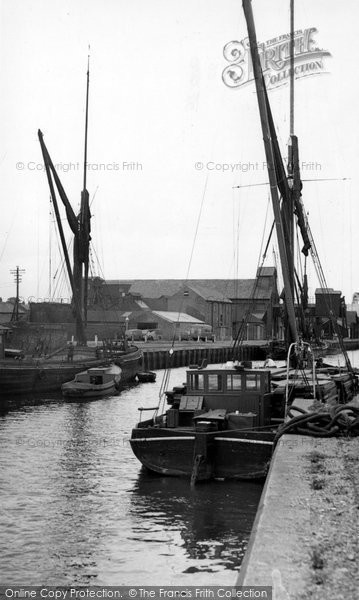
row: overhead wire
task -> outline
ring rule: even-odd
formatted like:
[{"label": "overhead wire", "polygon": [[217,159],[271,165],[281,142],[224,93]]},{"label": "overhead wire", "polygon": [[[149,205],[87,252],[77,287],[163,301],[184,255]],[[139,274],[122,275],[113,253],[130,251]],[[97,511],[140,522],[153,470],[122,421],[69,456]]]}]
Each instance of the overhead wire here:
[{"label": "overhead wire", "polygon": [[[170,357],[169,366],[165,369],[159,390],[159,403],[155,413],[157,413],[164,399],[165,391],[168,389],[169,385],[171,370],[171,362],[174,351],[174,347],[176,340],[176,330],[179,324],[183,308],[184,300],[184,296],[183,296],[180,303],[170,348],[168,352]],[[192,244],[185,278],[183,288],[187,285],[197,239],[206,195],[208,183],[209,172],[207,172],[203,189],[200,206],[196,222],[195,230]]]}]

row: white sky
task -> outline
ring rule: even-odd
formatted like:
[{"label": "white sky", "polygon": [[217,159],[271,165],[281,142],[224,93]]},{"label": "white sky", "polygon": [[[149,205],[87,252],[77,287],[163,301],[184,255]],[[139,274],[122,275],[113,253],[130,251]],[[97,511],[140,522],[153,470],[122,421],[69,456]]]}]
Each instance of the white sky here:
[{"label": "white sky", "polygon": [[[195,169],[195,163],[263,163],[264,153],[253,84],[237,90],[224,86],[221,73],[228,64],[223,57],[223,46],[232,40],[242,40],[247,34],[240,0],[51,0],[2,0],[1,5],[1,151],[0,295],[5,299],[16,294],[11,270],[18,266],[25,270],[19,294],[25,299],[49,297],[49,264],[50,246],[52,289],[59,262],[55,247],[57,242],[49,218],[49,192],[36,131],[40,128],[54,163],[73,164],[71,170],[58,172],[74,209],[78,208],[82,183],[83,139],[87,52],[91,44],[91,74],[88,163],[118,164],[120,169],[88,170],[88,188],[92,199],[92,228],[93,244],[105,278],[185,278],[203,194],[203,207],[189,278],[255,277],[268,199],[267,187],[255,187],[234,191],[231,187],[268,181],[265,170],[233,173]],[[325,61],[328,74],[299,80],[296,87],[296,132],[299,138],[301,161],[320,163],[316,171],[302,170],[302,178],[351,178],[347,180],[305,184],[303,197],[329,286],[343,291],[349,303],[353,292],[359,290],[359,257],[357,235],[359,220],[358,186],[359,126],[357,67],[357,31],[359,4],[356,0],[301,0],[296,3],[296,28],[317,27],[316,42],[333,55]],[[258,41],[265,41],[289,31],[289,0],[253,0]],[[289,89],[284,87],[269,93],[281,145],[285,151],[289,126]],[[140,163],[143,169],[123,170],[122,162]],[[54,296],[69,296],[64,288]],[[267,264],[274,262],[271,252]]]}]

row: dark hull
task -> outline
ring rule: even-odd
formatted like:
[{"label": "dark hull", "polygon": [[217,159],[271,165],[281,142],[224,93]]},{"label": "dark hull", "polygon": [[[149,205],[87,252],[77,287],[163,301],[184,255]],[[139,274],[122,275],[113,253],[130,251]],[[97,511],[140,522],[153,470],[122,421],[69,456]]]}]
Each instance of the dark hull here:
[{"label": "dark hull", "polygon": [[[60,391],[62,384],[73,379],[76,374],[89,368],[105,364],[104,359],[100,360],[84,360],[71,362],[61,361],[35,361],[31,362],[10,360],[6,360],[0,361],[0,396],[6,396],[30,393],[39,393],[55,391]],[[142,359],[142,352],[136,348],[134,351],[115,358],[115,363],[119,365],[122,369],[121,385],[125,385],[134,379],[141,363]]]},{"label": "dark hull", "polygon": [[66,388],[67,389],[62,388],[62,395],[66,398],[84,399],[91,398],[97,398],[106,396],[110,396],[116,393],[117,391],[116,385],[112,382],[108,382],[107,384],[101,385],[90,385],[86,388],[82,387],[76,387],[76,385]]},{"label": "dark hull", "polygon": [[[271,342],[268,347],[268,351],[272,356],[274,360],[287,360],[288,349],[285,342],[276,342]],[[312,344],[311,349],[315,359],[324,356],[330,352],[328,343],[324,342],[319,342],[316,344]]]},{"label": "dark hull", "polygon": [[[133,452],[142,464],[149,469],[162,475],[189,477],[195,476],[195,480],[205,480],[213,478],[221,478],[253,480],[265,478],[271,457],[274,434],[251,431],[231,430],[202,433],[189,429],[151,428],[137,428],[132,431],[132,436],[130,441]],[[202,457],[196,461],[197,456]]]},{"label": "dark hull", "polygon": [[144,372],[140,371],[142,372],[137,372],[137,378],[140,383],[153,382],[157,381],[156,380],[156,373],[154,372]]},{"label": "dark hull", "polygon": [[136,375],[142,364],[142,351],[136,348],[136,350],[115,358],[114,363],[121,367],[122,371],[121,379],[120,384],[120,388],[135,380]]}]

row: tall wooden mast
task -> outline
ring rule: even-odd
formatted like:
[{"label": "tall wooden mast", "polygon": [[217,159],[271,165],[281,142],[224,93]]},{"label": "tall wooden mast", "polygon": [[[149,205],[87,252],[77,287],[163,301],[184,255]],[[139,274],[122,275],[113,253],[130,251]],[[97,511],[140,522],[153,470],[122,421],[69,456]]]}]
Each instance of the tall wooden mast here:
[{"label": "tall wooden mast", "polygon": [[87,168],[87,151],[88,129],[88,118],[89,96],[89,75],[90,55],[88,55],[87,72],[86,78],[87,78],[86,91],[86,95],[85,118],[85,130],[84,153],[83,176],[83,190],[86,190]]},{"label": "tall wooden mast", "polygon": [[[81,194],[81,206],[79,214],[76,216],[68,199],[46,147],[40,129],[38,133],[51,195],[54,205],[57,222],[69,278],[73,296],[72,300],[76,324],[76,337],[79,344],[86,344],[86,338],[85,327],[87,319],[87,296],[89,263],[90,223],[91,216],[89,205],[89,196],[86,186],[87,158],[88,116],[89,92],[89,60],[88,58],[85,124],[84,166],[83,187]],[[57,203],[54,182],[66,210],[67,219],[74,236],[73,248],[73,270],[71,267]]]},{"label": "tall wooden mast", "polygon": [[289,278],[293,298],[294,296],[294,257],[295,253],[294,244],[294,212],[295,202],[294,179],[294,174],[295,168],[294,163],[298,156],[298,145],[297,140],[294,135],[294,0],[290,0],[290,70],[289,80],[290,88],[290,100],[289,104],[290,120],[290,126],[288,148],[288,182],[289,192],[282,204],[282,211],[285,230],[285,238],[288,249],[288,253],[291,257],[289,264]]},{"label": "tall wooden mast", "polygon": [[294,0],[290,0],[290,135],[294,135],[294,74],[295,76],[294,69]]},{"label": "tall wooden mast", "polygon": [[[285,208],[286,212],[286,219],[288,231],[288,240],[293,258],[295,254],[294,241],[294,214],[297,218],[299,227],[301,231],[304,243],[302,250],[303,254],[307,257],[311,244],[308,235],[306,221],[303,211],[303,206],[301,200],[302,183],[300,173],[299,152],[298,139],[295,133],[294,91],[295,85],[295,70],[294,72],[295,59],[294,10],[294,0],[290,0],[290,76],[289,80],[290,86],[290,125],[288,149],[288,183],[289,193]],[[302,337],[308,337],[308,328],[304,316],[304,311],[307,305],[307,276],[305,272],[302,286],[300,307],[298,307],[302,318]],[[290,275],[292,289],[294,295],[294,259],[293,261]]]},{"label": "tall wooden mast", "polygon": [[78,219],[79,220],[78,253],[76,260],[74,255],[74,274],[78,289],[79,296],[81,299],[81,308],[85,325],[87,322],[88,283],[89,259],[90,227],[90,221],[91,217],[89,205],[89,194],[86,187],[87,171],[87,153],[88,131],[89,84],[89,55],[88,57],[86,95],[85,120],[84,155],[83,174],[83,189],[81,193],[81,207]]},{"label": "tall wooden mast", "polygon": [[246,20],[255,80],[256,90],[261,123],[269,179],[271,196],[278,243],[284,283],[285,298],[290,334],[290,341],[298,341],[298,335],[295,314],[293,292],[290,277],[290,265],[284,231],[278,189],[278,185],[272,140],[269,122],[269,116],[268,112],[269,104],[267,100],[265,86],[258,52],[256,35],[251,2],[251,0],[243,0],[243,8]]}]

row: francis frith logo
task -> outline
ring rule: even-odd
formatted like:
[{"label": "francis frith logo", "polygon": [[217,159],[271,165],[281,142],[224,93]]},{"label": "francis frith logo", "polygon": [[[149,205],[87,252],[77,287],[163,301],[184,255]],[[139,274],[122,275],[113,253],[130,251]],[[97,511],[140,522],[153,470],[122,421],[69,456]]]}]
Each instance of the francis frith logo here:
[{"label": "francis frith logo", "polygon": [[[258,50],[265,82],[268,89],[272,89],[288,83],[290,72],[290,34],[284,34],[258,45]],[[331,56],[329,51],[318,48],[315,40],[316,28],[312,27],[304,30],[297,30],[294,34],[294,70],[296,79],[308,76],[326,73],[324,59]],[[223,81],[228,87],[239,88],[253,81],[254,77],[248,37],[240,41],[232,41],[226,44],[223,51],[225,58],[230,64],[225,67],[222,74]]]}]

